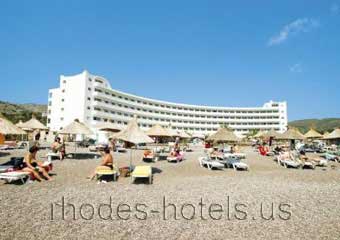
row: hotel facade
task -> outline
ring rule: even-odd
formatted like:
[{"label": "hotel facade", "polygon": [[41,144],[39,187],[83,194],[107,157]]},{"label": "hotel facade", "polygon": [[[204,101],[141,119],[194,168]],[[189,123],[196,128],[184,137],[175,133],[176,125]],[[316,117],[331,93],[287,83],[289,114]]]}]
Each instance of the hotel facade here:
[{"label": "hotel facade", "polygon": [[287,102],[275,102],[271,101],[266,103],[261,107],[218,107],[181,104],[147,98],[126,93],[112,89],[110,83],[103,77],[90,74],[87,70],[77,75],[71,76],[60,75],[60,79],[59,88],[49,89],[47,121],[49,128],[53,131],[58,131],[76,119],[87,124],[96,132],[96,125],[107,122],[111,122],[124,129],[124,127],[133,116],[137,116],[140,127],[145,130],[157,123],[165,127],[169,126],[175,130],[180,131],[184,131],[194,134],[209,134],[215,131],[221,126],[226,125],[239,135],[243,135],[253,130],[267,130],[274,129],[280,132],[286,131],[288,122],[287,115]]}]

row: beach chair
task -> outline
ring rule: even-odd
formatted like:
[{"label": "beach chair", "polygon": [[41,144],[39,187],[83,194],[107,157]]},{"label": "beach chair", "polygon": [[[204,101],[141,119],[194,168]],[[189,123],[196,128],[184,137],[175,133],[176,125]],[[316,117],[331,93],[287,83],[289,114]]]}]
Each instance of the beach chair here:
[{"label": "beach chair", "polygon": [[13,172],[9,172],[1,173],[0,176],[0,180],[4,180],[7,183],[9,183],[20,180],[23,184],[29,179],[29,173],[21,171],[11,171]]},{"label": "beach chair", "polygon": [[178,163],[184,160],[184,155],[182,151],[179,155],[175,156],[168,156],[167,159],[168,162],[174,162]]},{"label": "beach chair", "polygon": [[209,157],[200,157],[198,160],[201,167],[206,167],[210,170],[217,169],[222,169],[224,168],[224,164],[218,161],[219,160],[214,160]]},{"label": "beach chair", "polygon": [[126,153],[127,151],[128,150],[124,147],[122,147],[118,146],[117,148],[116,146],[116,152],[121,153]]},{"label": "beach chair", "polygon": [[137,178],[148,178],[149,182],[149,184],[152,184],[152,170],[151,166],[136,166],[133,171],[131,175],[132,179],[132,184],[136,179]]},{"label": "beach chair", "polygon": [[145,150],[143,155],[143,159],[141,159],[145,162],[157,162],[158,160],[159,153],[158,155],[155,151]]},{"label": "beach chair", "polygon": [[46,156],[49,162],[52,162],[52,159],[57,159],[55,158],[60,159],[60,155],[61,154],[57,153],[50,152],[46,154]]},{"label": "beach chair", "polygon": [[227,167],[232,168],[236,171],[237,170],[249,170],[249,165],[243,162],[238,158],[234,156],[231,157],[227,158],[222,159],[224,160],[219,160]]},{"label": "beach chair", "polygon": [[14,171],[22,169],[23,165],[24,158],[22,157],[10,157],[12,158],[8,161],[0,165],[0,173],[11,171]]},{"label": "beach chair", "polygon": [[115,166],[114,166],[112,170],[110,167],[104,166],[98,166],[95,171],[96,175],[96,178],[97,180],[103,176],[112,176],[114,182],[115,181],[116,181],[118,174],[118,172]]}]

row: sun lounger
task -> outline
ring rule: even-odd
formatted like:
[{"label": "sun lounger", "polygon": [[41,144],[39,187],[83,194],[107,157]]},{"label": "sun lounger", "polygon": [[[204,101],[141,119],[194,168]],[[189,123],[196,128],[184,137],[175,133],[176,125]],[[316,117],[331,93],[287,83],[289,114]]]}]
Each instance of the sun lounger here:
[{"label": "sun lounger", "polygon": [[168,156],[167,159],[168,162],[175,162],[177,163],[183,161],[184,157],[183,153],[181,153],[177,156]]},{"label": "sun lounger", "polygon": [[311,161],[303,161],[302,160],[301,165],[304,170],[306,168],[311,169],[315,169],[315,163]]},{"label": "sun lounger", "polygon": [[136,166],[133,171],[131,175],[132,179],[132,183],[134,182],[136,178],[148,178],[149,182],[149,184],[152,184],[152,170],[151,166]]},{"label": "sun lounger", "polygon": [[328,164],[328,160],[324,159],[318,159],[316,160],[312,160],[315,162],[316,166],[321,167],[326,167]]},{"label": "sun lounger", "polygon": [[333,154],[329,153],[326,153],[321,156],[324,157],[326,160],[338,162],[339,160],[337,156]]},{"label": "sun lounger", "polygon": [[235,170],[249,170],[249,165],[243,162],[238,158],[234,158],[236,157],[234,156],[232,157],[222,159],[218,160],[225,165],[227,167],[233,168]]},{"label": "sun lounger", "polygon": [[290,159],[284,159],[286,160],[281,160],[280,162],[284,167],[289,168],[300,168],[302,166],[301,163],[302,162],[298,162]]},{"label": "sun lounger", "polygon": [[248,171],[249,169],[249,167],[246,163],[242,162],[234,162],[236,163],[232,163],[233,168],[235,171],[238,170],[244,170]]},{"label": "sun lounger", "polygon": [[231,157],[240,159],[244,159],[246,158],[246,154],[242,153],[224,153],[224,158],[231,158]]},{"label": "sun lounger", "polygon": [[118,172],[116,168],[114,166],[112,170],[110,167],[102,166],[98,166],[100,167],[97,167],[95,171],[97,180],[102,176],[111,176],[112,174],[113,180],[114,181],[116,181],[118,174]]},{"label": "sun lounger", "polygon": [[222,169],[224,168],[224,164],[220,163],[218,160],[214,160],[208,157],[201,157],[197,160],[199,160],[199,163],[201,167],[206,167],[210,170],[215,169]]},{"label": "sun lounger", "polygon": [[155,160],[155,158],[153,154],[149,154],[151,155],[143,156],[143,161],[148,162],[154,162]]},{"label": "sun lounger", "polygon": [[53,157],[54,158],[58,158],[59,159],[60,158],[60,154],[58,153],[57,153],[50,152],[46,154],[46,158],[47,157],[49,162],[52,162]]},{"label": "sun lounger", "polygon": [[7,183],[11,183],[11,182],[20,180],[23,184],[24,184],[29,177],[29,173],[21,171],[12,171],[14,172],[10,172],[2,173],[0,175],[0,179],[6,181]]},{"label": "sun lounger", "polygon": [[127,152],[127,149],[123,147],[116,147],[116,152],[123,153]]},{"label": "sun lounger", "polygon": [[0,165],[0,173],[11,171],[20,170],[22,167],[24,158],[22,157],[12,157],[10,160]]}]

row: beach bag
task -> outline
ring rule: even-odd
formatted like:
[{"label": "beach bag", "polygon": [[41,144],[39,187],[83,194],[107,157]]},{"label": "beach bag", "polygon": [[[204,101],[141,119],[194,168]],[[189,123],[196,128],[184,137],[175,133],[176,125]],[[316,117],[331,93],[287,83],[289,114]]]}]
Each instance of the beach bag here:
[{"label": "beach bag", "polygon": [[13,164],[13,168],[18,169],[22,169],[24,165],[24,158],[22,157],[14,157],[10,159],[12,160],[11,161]]}]

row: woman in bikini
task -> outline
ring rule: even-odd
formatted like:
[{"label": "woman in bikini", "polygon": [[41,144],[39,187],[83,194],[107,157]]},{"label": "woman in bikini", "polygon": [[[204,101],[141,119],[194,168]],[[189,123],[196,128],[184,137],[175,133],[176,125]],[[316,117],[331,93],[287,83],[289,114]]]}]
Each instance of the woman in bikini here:
[{"label": "woman in bikini", "polygon": [[[110,149],[111,148],[107,147],[103,150],[103,153],[101,153],[103,157],[102,160],[101,164],[98,166],[102,166],[110,168],[112,171],[113,167],[113,158],[111,154],[110,153]],[[87,177],[88,179],[93,180],[96,175],[96,171],[94,171],[91,175]]]},{"label": "woman in bikini", "polygon": [[39,150],[37,146],[33,146],[29,149],[29,153],[25,156],[24,162],[24,166],[22,170],[25,172],[28,172],[34,175],[35,178],[39,180],[37,181],[41,181],[44,179],[39,175],[42,174],[48,181],[52,180],[52,178],[48,175],[47,171],[43,168],[42,163],[36,160],[36,155],[38,151]]}]

